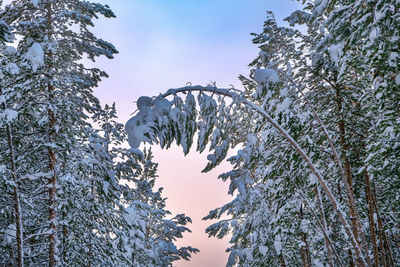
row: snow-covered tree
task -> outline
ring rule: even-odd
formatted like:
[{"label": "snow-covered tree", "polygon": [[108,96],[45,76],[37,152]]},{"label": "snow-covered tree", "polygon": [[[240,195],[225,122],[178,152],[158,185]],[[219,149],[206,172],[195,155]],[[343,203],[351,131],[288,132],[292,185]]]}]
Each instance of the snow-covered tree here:
[{"label": "snow-covered tree", "polygon": [[[93,132],[88,121],[89,117],[101,110],[98,99],[92,95],[92,90],[106,74],[97,68],[86,68],[81,61],[86,58],[94,61],[96,57],[103,55],[111,59],[116,51],[111,44],[94,36],[89,30],[97,16],[114,17],[112,11],[106,6],[85,1],[74,1],[14,1],[5,7],[0,17],[9,24],[18,40],[18,46],[13,69],[9,68],[9,72],[13,72],[14,76],[6,81],[4,90],[9,90],[13,95],[8,104],[17,110],[18,116],[14,124],[18,131],[18,136],[14,136],[17,180],[21,187],[21,193],[24,197],[22,207],[25,216],[24,227],[25,263],[29,265],[40,265],[46,263],[53,267],[67,258],[75,259],[67,253],[83,253],[87,248],[74,248],[68,247],[71,251],[66,251],[66,246],[61,247],[61,242],[78,237],[83,238],[78,227],[69,220],[77,220],[81,207],[75,202],[72,211],[68,204],[70,199],[76,199],[79,193],[90,191],[90,179],[95,153],[89,154],[87,147]],[[85,228],[84,231],[90,236],[95,229]],[[90,261],[84,263],[91,265]]]},{"label": "snow-covered tree", "polygon": [[157,177],[157,164],[152,161],[153,156],[151,150],[146,150],[142,153],[137,154],[139,160],[136,169],[134,183],[135,181],[133,200],[127,208],[125,217],[131,228],[127,242],[128,253],[131,258],[131,266],[172,266],[172,262],[182,259],[189,260],[192,253],[197,253],[199,250],[189,246],[185,247],[177,248],[175,242],[178,238],[182,238],[184,232],[192,232],[185,226],[192,222],[190,217],[181,214],[171,217],[171,212],[166,209],[166,198],[161,197],[162,191],[162,187],[154,192],[155,180]]},{"label": "snow-covered tree", "polygon": [[[16,158],[14,146],[14,138],[15,130],[13,122],[17,117],[19,113],[15,110],[15,106],[9,104],[15,94],[6,88],[6,80],[11,79],[19,72],[19,68],[13,61],[16,50],[14,47],[5,45],[4,42],[11,42],[14,38],[8,25],[2,20],[0,20],[0,91],[1,117],[0,125],[3,130],[0,134],[2,138],[0,159],[1,165],[1,173],[0,190],[2,197],[0,204],[1,213],[0,217],[2,222],[1,227],[2,242],[0,255],[9,255],[9,258],[4,258],[0,263],[6,265],[8,264],[20,266],[24,265],[23,244],[22,213],[20,199],[20,192],[18,182],[19,177],[16,168]],[[17,252],[15,256],[13,255],[15,251]]]}]

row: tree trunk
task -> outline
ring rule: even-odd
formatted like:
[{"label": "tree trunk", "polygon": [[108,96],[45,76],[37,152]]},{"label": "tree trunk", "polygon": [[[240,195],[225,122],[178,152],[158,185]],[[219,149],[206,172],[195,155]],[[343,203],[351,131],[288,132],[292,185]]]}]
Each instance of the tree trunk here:
[{"label": "tree trunk", "polygon": [[[302,229],[300,229],[301,233],[301,239],[304,244],[305,245],[300,248],[301,252],[303,265],[305,267],[311,267],[311,258],[310,254],[309,247],[307,240],[306,234],[304,233]],[[304,216],[303,215],[302,207],[300,207],[299,215],[300,219],[300,225],[302,221]]]},{"label": "tree trunk", "polygon": [[[355,202],[354,194],[353,189],[353,181],[352,177],[351,164],[349,159],[346,154],[349,153],[350,149],[348,144],[346,140],[346,131],[344,119],[341,114],[342,108],[342,101],[341,94],[339,86],[335,87],[337,110],[337,118],[340,137],[340,142],[343,150],[342,157],[344,164],[344,169],[347,181],[347,193],[349,200],[349,204],[352,227],[353,233],[356,239],[359,240],[359,235],[360,235],[367,262],[369,266],[372,266],[366,241],[362,228],[360,219]],[[356,260],[358,261],[357,265],[362,265],[360,257],[356,250]]]},{"label": "tree trunk", "polygon": [[[67,242],[68,235],[68,231],[67,227],[64,222],[62,229],[62,235],[63,233],[62,237],[63,247],[63,264],[68,265],[67,251],[68,241]],[[63,218],[63,222],[64,221],[66,217],[66,213],[64,211],[62,214]]]},{"label": "tree trunk", "polygon": [[370,179],[367,171],[365,170],[364,169],[365,185],[365,189],[366,197],[368,205],[368,214],[370,230],[372,246],[373,246],[374,261],[374,265],[377,267],[381,266],[380,265],[379,258],[379,253],[377,244],[377,240],[375,227],[374,214],[373,198]]},{"label": "tree trunk", "polygon": [[[49,221],[50,225],[49,246],[49,267],[55,267],[57,264],[56,245],[57,247],[57,228],[56,217],[57,199],[56,182],[57,178],[56,173],[56,153],[53,149],[49,147],[48,150],[49,164],[49,168],[51,176],[48,182],[49,202]],[[48,116],[49,120],[48,131],[48,136],[49,142],[55,142],[56,137],[54,128],[56,123],[54,111],[50,108],[48,108]],[[46,6],[47,13],[48,39],[52,41],[52,3],[48,2]],[[49,98],[49,102],[53,98],[54,86],[48,81],[47,87]],[[53,56],[51,49],[48,53],[48,70],[50,73],[52,66],[51,64]]]},{"label": "tree trunk", "polygon": [[[13,137],[11,127],[9,123],[6,124],[7,139],[8,143],[9,153],[11,168],[11,172],[13,183],[13,189],[14,211],[16,228],[17,250],[17,261],[18,267],[22,267],[24,264],[23,238],[22,216],[22,213],[19,195],[18,182],[16,170],[15,156],[14,151]],[[5,109],[7,108],[5,103],[3,103],[3,108]],[[0,87],[0,94],[2,94],[2,91]]]},{"label": "tree trunk", "polygon": [[[323,205],[321,197],[318,186],[317,184],[315,187],[316,196],[317,200],[317,207],[321,217],[322,227],[324,228],[324,232],[327,232],[327,225],[325,217],[325,213],[323,207]],[[330,242],[327,236],[325,235],[324,234],[324,239],[327,251],[328,257],[329,266],[332,267],[333,267],[333,260],[332,251],[330,247]]]},{"label": "tree trunk", "polygon": [[[380,241],[379,243],[381,251],[382,258],[382,262],[383,266],[388,266],[388,262],[390,266],[395,266],[394,263],[393,256],[390,245],[387,239],[386,234],[383,227],[383,223],[380,214],[377,203],[376,192],[375,186],[373,186],[373,202],[375,210],[377,216],[378,226],[378,232]],[[387,260],[386,256],[390,257]]]}]

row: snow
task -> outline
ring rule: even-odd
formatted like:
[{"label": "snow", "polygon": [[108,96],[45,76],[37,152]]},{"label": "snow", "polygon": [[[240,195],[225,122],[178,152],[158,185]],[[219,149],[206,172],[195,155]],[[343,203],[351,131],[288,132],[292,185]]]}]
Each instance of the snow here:
[{"label": "snow", "polygon": [[103,191],[104,191],[106,195],[108,195],[109,189],[110,184],[108,182],[104,181],[103,184]]},{"label": "snow", "polygon": [[397,74],[395,78],[395,81],[397,85],[400,85],[400,74]]},{"label": "snow", "polygon": [[228,258],[228,261],[227,266],[234,266],[236,262],[236,251],[234,250],[232,250]]},{"label": "snow", "polygon": [[207,156],[207,160],[211,162],[213,164],[217,163],[216,162],[216,158],[214,154],[210,154],[208,155]]},{"label": "snow", "polygon": [[266,52],[262,50],[260,50],[259,55],[260,58],[262,63],[263,63],[264,66],[267,65],[267,61],[266,59],[268,58],[269,54]]},{"label": "snow", "polygon": [[310,174],[309,179],[310,184],[313,185],[317,183],[317,178],[314,174]]},{"label": "snow", "polygon": [[389,56],[388,62],[389,66],[394,67],[396,66],[396,62],[399,57],[399,54],[395,52],[391,52]]},{"label": "snow", "polygon": [[38,7],[39,3],[39,0],[31,0],[31,4],[35,6],[36,7]]},{"label": "snow", "polygon": [[276,251],[279,256],[281,254],[282,246],[280,235],[278,235],[275,237],[274,246]]},{"label": "snow", "polygon": [[289,109],[291,102],[292,102],[290,98],[285,98],[283,102],[278,105],[277,110],[278,113],[281,112],[287,111]]},{"label": "snow", "polygon": [[14,63],[8,63],[5,67],[5,69],[9,74],[14,75],[18,74],[19,73],[19,69],[17,65]]},{"label": "snow", "polygon": [[335,66],[338,66],[339,60],[340,58],[343,54],[343,44],[339,44],[337,45],[331,45],[328,50],[331,60],[334,62]]},{"label": "snow", "polygon": [[260,246],[259,250],[261,254],[265,256],[267,254],[268,250],[269,250],[267,246]]},{"label": "snow", "polygon": [[138,107],[139,111],[141,111],[146,107],[150,107],[152,100],[150,97],[145,96],[141,96],[141,98],[140,96],[136,103],[137,105],[137,109]]},{"label": "snow", "polygon": [[6,101],[5,96],[4,95],[0,95],[0,104],[7,102]]},{"label": "snow", "polygon": [[12,55],[16,54],[17,51],[15,47],[11,46],[6,46],[5,48],[6,52],[8,55]]},{"label": "snow", "polygon": [[316,15],[321,15],[325,8],[327,4],[327,0],[315,0],[314,5],[314,11]]},{"label": "snow", "polygon": [[35,71],[44,64],[44,51],[42,47],[39,43],[35,42],[28,51],[26,55],[26,59],[27,59],[30,61],[33,71]]},{"label": "snow", "polygon": [[151,143],[151,139],[145,134],[150,134],[151,130],[156,124],[156,119],[162,116],[169,114],[172,119],[179,119],[178,113],[181,112],[175,108],[171,110],[171,103],[166,99],[158,99],[153,101],[153,99],[146,96],[142,96],[136,102],[139,112],[126,123],[125,128],[128,135],[128,141],[131,147],[135,149],[139,147],[141,142],[147,142]]},{"label": "snow", "polygon": [[171,104],[167,99],[163,99],[159,100],[156,100],[154,103],[154,107],[155,111],[159,112],[161,114],[168,114],[170,110],[172,105]]},{"label": "snow", "polygon": [[173,121],[177,122],[179,119],[180,110],[176,108],[172,108],[169,114],[169,115]]},{"label": "snow", "polygon": [[284,88],[280,91],[280,96],[282,97],[286,97],[288,92],[288,88],[286,87]]},{"label": "snow", "polygon": [[140,221],[138,219],[138,215],[137,215],[135,207],[132,206],[125,209],[126,210],[126,214],[124,216],[125,220],[131,225],[133,225],[136,221]]},{"label": "snow", "polygon": [[247,145],[249,146],[253,146],[257,144],[258,139],[256,135],[252,134],[248,134],[247,137]]},{"label": "snow", "polygon": [[151,142],[151,141],[145,134],[149,132],[149,128],[154,124],[150,122],[146,122],[146,118],[147,118],[146,114],[139,112],[137,116],[133,117],[129,120],[128,121],[125,126],[125,129],[128,135],[128,141],[129,145],[133,148],[137,148],[139,147],[141,142],[148,141],[146,142]]},{"label": "snow", "polygon": [[268,68],[264,69],[256,69],[254,74],[254,78],[256,82],[260,84],[265,83],[276,83],[280,81],[279,76],[277,72],[273,69]]},{"label": "snow", "polygon": [[14,110],[8,109],[4,110],[4,111],[2,115],[3,118],[6,118],[7,122],[11,122],[12,121],[16,118],[17,118],[18,114],[18,112]]},{"label": "snow", "polygon": [[378,28],[374,27],[373,27],[370,32],[369,39],[372,42],[379,36],[379,32]]},{"label": "snow", "polygon": [[10,224],[6,229],[5,234],[5,239],[6,243],[11,244],[15,238],[16,236],[16,226],[14,224]]},{"label": "snow", "polygon": [[386,12],[385,11],[381,12],[381,11],[376,9],[375,12],[375,17],[374,15],[375,19],[375,22],[379,22],[382,18],[385,18],[386,14]]}]

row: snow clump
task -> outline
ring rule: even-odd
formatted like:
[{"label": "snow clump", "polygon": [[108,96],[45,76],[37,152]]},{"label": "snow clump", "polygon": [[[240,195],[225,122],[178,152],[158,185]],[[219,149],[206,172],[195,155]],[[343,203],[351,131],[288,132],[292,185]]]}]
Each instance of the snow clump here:
[{"label": "snow clump", "polygon": [[12,55],[16,54],[17,51],[15,47],[11,46],[7,46],[6,45],[5,50],[8,55]]},{"label": "snow clump", "polygon": [[7,72],[12,75],[15,75],[19,73],[19,69],[17,65],[14,63],[10,63],[6,65],[5,68],[6,72]]},{"label": "snow clump", "polygon": [[137,100],[136,104],[139,111],[135,116],[128,120],[125,126],[125,131],[127,132],[129,145],[136,150],[140,146],[141,142],[153,143],[149,137],[151,130],[151,128],[155,126],[155,121],[159,116],[169,115],[172,104],[166,99],[157,99],[153,101],[153,99],[146,96],[142,96]]},{"label": "snow clump", "polygon": [[275,83],[279,82],[279,76],[277,72],[273,69],[268,68],[264,69],[256,69],[254,74],[254,78],[256,82],[260,84],[263,83]]},{"label": "snow clump", "polygon": [[257,97],[261,96],[264,88],[268,89],[270,83],[278,83],[280,80],[278,73],[273,69],[269,68],[264,68],[266,69],[256,69],[254,73],[254,80],[258,83],[255,96]]},{"label": "snow clump", "polygon": [[35,71],[44,64],[44,51],[42,47],[39,43],[35,42],[28,51],[26,55],[26,59],[27,59],[30,61],[33,71]]},{"label": "snow clump", "polygon": [[400,85],[400,74],[397,74],[395,78],[395,81],[397,85]]},{"label": "snow clump", "polygon": [[3,119],[4,119],[8,122],[10,122],[14,120],[18,117],[18,112],[14,110],[10,109],[5,109],[1,115],[0,117]]},{"label": "snow clump", "polygon": [[337,45],[331,45],[328,50],[331,60],[332,60],[336,67],[338,67],[339,63],[340,56],[341,58],[343,54],[343,44],[339,44]]},{"label": "snow clump", "polygon": [[35,6],[36,7],[38,7],[39,3],[39,0],[31,0],[31,4]]},{"label": "snow clump", "polygon": [[5,233],[4,231],[5,237],[5,242],[8,244],[12,244],[13,241],[16,237],[16,229],[15,224],[10,224],[6,229]]}]

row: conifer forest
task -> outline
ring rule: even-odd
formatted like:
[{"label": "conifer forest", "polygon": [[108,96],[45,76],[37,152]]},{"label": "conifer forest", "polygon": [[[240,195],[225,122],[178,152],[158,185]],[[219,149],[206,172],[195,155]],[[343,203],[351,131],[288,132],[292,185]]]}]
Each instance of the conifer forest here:
[{"label": "conifer forest", "polygon": [[187,155],[191,149],[209,154],[203,172],[208,172],[224,161],[230,162],[230,170],[215,177],[228,184],[232,201],[205,214],[204,220],[214,220],[205,230],[210,238],[229,237],[226,266],[400,267],[400,0],[301,0],[302,9],[287,14],[284,25],[267,9],[262,31],[252,34],[252,42],[260,51],[249,62],[249,72],[238,76],[242,87],[220,87],[212,82],[202,85],[187,84],[179,88],[166,88],[157,95],[139,97],[126,124],[119,123],[115,104],[102,104],[95,95],[97,86],[109,75],[95,64],[100,56],[112,60],[118,49],[111,43],[96,36],[92,30],[99,18],[118,20],[109,6],[90,0],[11,0],[4,3],[0,2],[0,266],[138,266],[173,266],[177,260],[188,260],[200,250],[191,246],[178,246],[177,241],[190,231],[191,218],[185,214],[171,214],[163,190],[155,186],[158,172],[151,145],[167,149],[176,143]]}]

